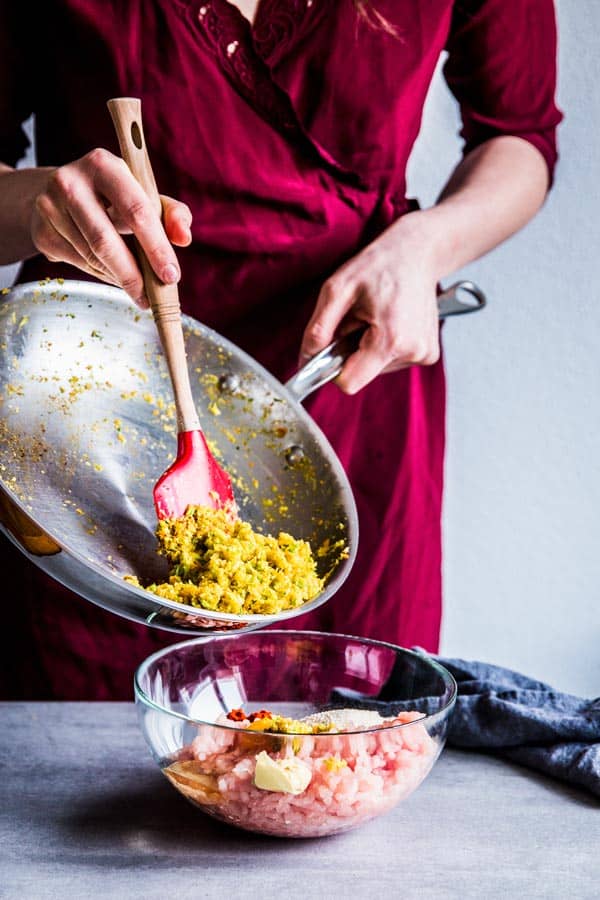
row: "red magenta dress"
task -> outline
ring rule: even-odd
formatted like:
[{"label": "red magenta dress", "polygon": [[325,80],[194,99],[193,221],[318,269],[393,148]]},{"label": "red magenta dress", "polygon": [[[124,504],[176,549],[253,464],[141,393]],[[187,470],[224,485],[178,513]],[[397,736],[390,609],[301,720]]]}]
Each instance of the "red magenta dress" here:
[{"label": "red magenta dress", "polygon": [[[146,137],[160,191],[189,203],[194,215],[192,246],[180,252],[182,308],[237,343],[283,380],[293,372],[302,333],[324,279],[407,210],[405,175],[408,158],[419,130],[425,97],[440,53],[448,51],[444,74],[461,107],[465,153],[497,134],[519,135],[541,151],[551,174],[556,159],[555,130],[561,116],[555,105],[556,34],[552,0],[373,0],[373,6],[396,28],[396,38],[359,20],[352,0],[261,0],[253,28],[227,0],[46,0],[44,4],[4,3],[0,15],[0,160],[14,165],[27,147],[21,123],[34,111],[38,164],[62,165],[101,145],[119,153],[105,101],[112,96],[141,97]],[[350,477],[359,510],[361,535],[358,558],[348,581],[331,601],[314,613],[295,619],[290,627],[333,630],[437,650],[441,610],[441,517],[445,392],[443,363],[380,376],[357,396],[348,397],[329,385],[306,404],[337,451]],[[1,693],[9,698],[127,699],[132,696],[132,672],[144,656],[179,637],[134,624],[79,599],[42,576],[6,539],[0,538],[3,581],[15,585],[5,596],[2,631],[11,663],[2,680]],[[36,257],[23,265],[20,282],[51,275],[81,278],[80,272]]]}]

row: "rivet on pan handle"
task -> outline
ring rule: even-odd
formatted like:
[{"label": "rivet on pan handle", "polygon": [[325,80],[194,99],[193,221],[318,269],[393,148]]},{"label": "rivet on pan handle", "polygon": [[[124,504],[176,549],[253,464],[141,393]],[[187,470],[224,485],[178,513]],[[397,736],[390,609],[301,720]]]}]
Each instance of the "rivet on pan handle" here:
[{"label": "rivet on pan handle", "polygon": [[[365,328],[359,328],[329,345],[313,357],[284,385],[294,398],[300,401],[320,387],[336,378],[340,373],[346,360],[358,347]],[[472,281],[461,281],[452,285],[438,296],[439,319],[444,319],[451,316],[462,315],[478,311],[486,305],[485,294]]]}]

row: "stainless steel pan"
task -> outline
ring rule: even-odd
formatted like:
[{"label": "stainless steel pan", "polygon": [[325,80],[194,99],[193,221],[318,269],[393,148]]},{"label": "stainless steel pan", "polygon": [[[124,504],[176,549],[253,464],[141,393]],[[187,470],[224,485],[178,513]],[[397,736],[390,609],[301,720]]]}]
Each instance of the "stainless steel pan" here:
[{"label": "stainless steel pan", "polygon": [[[0,303],[0,527],[34,564],[86,599],[129,619],[176,632],[208,634],[233,629],[253,629],[312,610],[331,597],[348,575],[356,553],[358,534],[356,510],[349,482],[330,444],[298,401],[337,375],[351,348],[347,340],[327,348],[283,386],[245,352],[190,317],[183,317],[188,361],[202,430],[234,480],[241,515],[257,529],[275,533],[284,529],[318,547],[343,541],[349,549],[344,559],[336,550],[319,557],[320,574],[332,571],[320,596],[298,609],[271,616],[240,616],[199,610],[163,600],[124,581],[124,575],[135,574],[145,583],[166,576],[166,563],[157,555],[152,487],[175,448],[176,423],[168,378],[151,313],[140,313],[121,290],[87,282],[48,281],[15,286]],[[440,317],[473,311],[485,304],[484,296],[471,282],[461,282],[440,296]],[[470,302],[459,299],[461,290]]]}]

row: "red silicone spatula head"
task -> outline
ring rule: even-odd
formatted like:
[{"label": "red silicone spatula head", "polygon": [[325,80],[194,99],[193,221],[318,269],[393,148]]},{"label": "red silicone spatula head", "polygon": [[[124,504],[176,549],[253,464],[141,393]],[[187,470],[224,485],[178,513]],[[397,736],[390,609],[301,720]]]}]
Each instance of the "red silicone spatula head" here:
[{"label": "red silicone spatula head", "polygon": [[175,518],[183,515],[188,505],[201,505],[216,508],[227,506],[233,509],[235,502],[230,477],[219,465],[210,452],[203,433],[199,430],[178,433],[177,457],[173,464],[168,468],[155,485],[153,495],[158,518]]},{"label": "red silicone spatula head", "polygon": [[[188,505],[201,505],[216,508],[234,504],[234,497],[230,478],[212,456],[200,428],[191,390],[186,359],[177,286],[164,284],[157,278],[140,245],[136,243],[136,251],[144,279],[145,290],[149,300],[167,363],[174,393],[178,426],[178,445],[176,459],[161,477],[154,488],[154,500],[158,518],[176,518],[183,515]],[[107,102],[116,130],[123,159],[152,202],[158,214],[162,214],[161,202],[146,149],[142,125],[140,100],[133,98],[117,98]]]}]

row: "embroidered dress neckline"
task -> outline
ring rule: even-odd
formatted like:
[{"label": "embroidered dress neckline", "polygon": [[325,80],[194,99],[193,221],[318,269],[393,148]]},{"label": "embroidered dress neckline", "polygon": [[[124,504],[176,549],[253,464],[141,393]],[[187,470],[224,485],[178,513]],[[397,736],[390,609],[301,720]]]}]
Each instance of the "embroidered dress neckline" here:
[{"label": "embroidered dress neckline", "polygon": [[252,28],[239,9],[227,0],[208,0],[199,8],[198,21],[212,44],[216,55],[223,70],[242,96],[266,119],[290,139],[294,139],[309,155],[318,156],[327,169],[335,173],[338,178],[359,189],[365,189],[367,185],[357,172],[347,169],[310,136],[302,124],[287,92],[278,85],[273,73],[273,53],[281,54],[301,23],[301,14],[314,7],[307,7],[307,0],[261,0],[261,19],[269,20],[270,32],[262,32],[264,44],[259,45],[261,31]]}]

